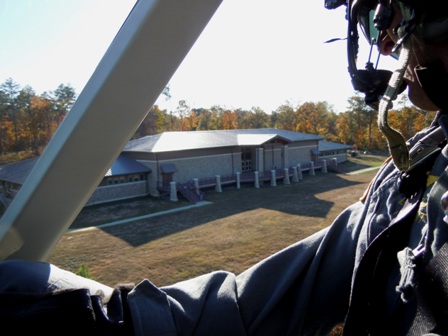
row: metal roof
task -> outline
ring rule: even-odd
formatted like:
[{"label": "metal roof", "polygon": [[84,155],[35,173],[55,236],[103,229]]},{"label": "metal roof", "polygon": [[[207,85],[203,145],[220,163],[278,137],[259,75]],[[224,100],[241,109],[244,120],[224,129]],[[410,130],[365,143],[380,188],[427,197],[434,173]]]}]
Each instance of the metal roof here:
[{"label": "metal roof", "polygon": [[29,159],[9,164],[2,167],[0,171],[0,180],[7,181],[12,183],[23,184],[31,171],[35,165],[38,159],[38,157]]},{"label": "metal roof", "polygon": [[167,164],[162,164],[161,163],[160,168],[162,172],[163,173],[173,173],[177,172],[177,170],[174,164],[170,163],[165,163]]},{"label": "metal roof", "polygon": [[137,161],[122,154],[119,155],[119,156],[108,170],[104,176],[112,176],[123,175],[134,174],[147,173],[151,172],[151,169]]},{"label": "metal roof", "polygon": [[[34,167],[38,159],[37,157],[31,159],[20,161],[3,166],[0,170],[0,180],[22,185]],[[112,165],[106,173],[105,176],[113,176],[131,174],[147,173],[151,172],[151,169],[133,159],[121,154]]]},{"label": "metal roof", "polygon": [[323,151],[336,150],[352,149],[353,147],[353,145],[347,145],[333,142],[321,141],[319,143],[319,151]]},{"label": "metal roof", "polygon": [[289,142],[294,142],[312,140],[318,141],[325,138],[321,136],[271,128],[262,128],[260,129],[228,130],[198,131],[172,132],[165,132],[161,134],[148,136],[129,141],[124,148],[124,152],[150,152],[155,153],[162,152],[212,148],[238,146],[261,145],[275,138],[280,138]]}]

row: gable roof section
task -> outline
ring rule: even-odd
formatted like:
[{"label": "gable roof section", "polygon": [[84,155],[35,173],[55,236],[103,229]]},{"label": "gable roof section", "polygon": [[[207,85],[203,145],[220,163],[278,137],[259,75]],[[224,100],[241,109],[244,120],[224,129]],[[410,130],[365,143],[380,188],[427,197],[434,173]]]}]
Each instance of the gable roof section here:
[{"label": "gable roof section", "polygon": [[148,173],[152,170],[139,162],[122,154],[119,155],[119,156],[108,170],[104,176],[112,176],[132,174]]},{"label": "gable roof section", "polygon": [[0,180],[18,184],[22,185],[25,181],[31,171],[34,167],[38,159],[38,157],[29,159],[9,164],[6,165],[0,169]]},{"label": "gable roof section", "polygon": [[321,136],[271,128],[263,128],[261,129],[229,130],[197,131],[173,132],[165,132],[161,134],[148,136],[129,141],[125,147],[123,152],[150,152],[154,153],[198,149],[238,146],[261,145],[276,138],[280,138],[288,142],[292,142],[312,140],[318,141],[325,138]]}]

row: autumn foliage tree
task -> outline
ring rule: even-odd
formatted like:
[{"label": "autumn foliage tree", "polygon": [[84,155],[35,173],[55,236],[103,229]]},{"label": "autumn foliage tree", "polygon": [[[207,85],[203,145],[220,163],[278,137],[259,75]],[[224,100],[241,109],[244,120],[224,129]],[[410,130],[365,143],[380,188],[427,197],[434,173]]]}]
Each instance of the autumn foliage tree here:
[{"label": "autumn foliage tree", "polygon": [[222,116],[222,126],[224,130],[238,129],[238,120],[237,113],[236,111],[226,110],[225,110]]},{"label": "autumn foliage tree", "polygon": [[46,146],[59,125],[73,104],[76,98],[75,90],[69,86],[61,85],[54,91],[48,92],[38,95],[35,92],[29,85],[22,88],[10,78],[0,85],[0,152],[3,153],[7,152],[32,151],[33,155],[40,155],[42,149]]},{"label": "autumn foliage tree", "polygon": [[156,105],[153,105],[148,112],[145,118],[141,123],[133,136],[134,139],[153,134],[158,134],[163,132],[170,128],[171,120],[171,116],[167,114]]},{"label": "autumn foliage tree", "polygon": [[196,130],[198,123],[198,117],[195,111],[193,110],[191,110],[187,116],[182,120],[182,130],[188,131],[192,131]]},{"label": "autumn foliage tree", "polygon": [[298,116],[295,111],[293,106],[286,104],[280,106],[277,110],[272,113],[271,119],[274,127],[280,129],[295,131],[298,120]]},{"label": "autumn foliage tree", "polygon": [[299,107],[297,111],[297,122],[295,130],[299,132],[313,134],[323,135],[327,132],[328,126],[327,122],[330,113],[328,109],[328,105],[323,102],[313,103],[315,102],[306,102]]},{"label": "autumn foliage tree", "polygon": [[[347,99],[347,110],[342,113],[335,113],[327,102],[305,102],[294,106],[288,103],[281,105],[275,110],[268,113],[259,107],[254,107],[249,110],[239,108],[231,109],[216,105],[209,107],[190,107],[186,100],[180,100],[176,111],[163,110],[157,105],[152,106],[134,134],[133,139],[149,135],[159,134],[166,131],[192,131],[236,129],[274,128],[324,136],[326,140],[355,146],[360,149],[387,151],[387,142],[377,125],[377,112],[366,105],[362,96],[355,94]],[[10,78],[0,85],[0,153],[15,151],[30,151],[37,156],[47,144],[76,99],[76,94],[71,86],[59,85],[56,90],[37,95],[30,86],[22,88]],[[401,132],[406,139],[429,124],[432,120],[435,112],[424,111],[410,105],[405,95],[401,97],[393,109],[389,111],[389,124]],[[164,95],[169,98],[169,91],[164,91]]]}]

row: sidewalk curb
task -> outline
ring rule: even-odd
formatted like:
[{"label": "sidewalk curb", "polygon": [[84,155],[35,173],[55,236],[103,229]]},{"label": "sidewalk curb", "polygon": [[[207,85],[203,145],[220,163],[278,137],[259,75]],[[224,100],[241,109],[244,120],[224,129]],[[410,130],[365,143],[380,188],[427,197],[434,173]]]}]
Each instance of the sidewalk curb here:
[{"label": "sidewalk curb", "polygon": [[368,172],[370,171],[379,169],[381,167],[377,166],[379,167],[373,167],[362,169],[347,173],[347,175],[354,175],[363,173]]}]

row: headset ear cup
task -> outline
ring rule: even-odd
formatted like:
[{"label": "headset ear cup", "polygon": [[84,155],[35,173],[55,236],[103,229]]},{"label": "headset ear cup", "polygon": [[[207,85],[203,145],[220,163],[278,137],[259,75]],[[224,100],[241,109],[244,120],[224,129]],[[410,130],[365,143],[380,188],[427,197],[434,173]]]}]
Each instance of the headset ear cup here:
[{"label": "headset ear cup", "polygon": [[448,0],[399,0],[400,2],[413,9],[421,20],[417,28],[420,35],[425,43],[436,43],[444,41],[448,39]]},{"label": "headset ear cup", "polygon": [[430,8],[434,6],[438,6],[442,5],[445,1],[446,0],[397,0],[400,2],[415,9]]},{"label": "headset ear cup", "polygon": [[432,20],[428,17],[421,23],[420,28],[420,33],[423,40],[427,43],[437,43],[442,42],[448,39],[448,14],[445,10],[445,17]]}]

